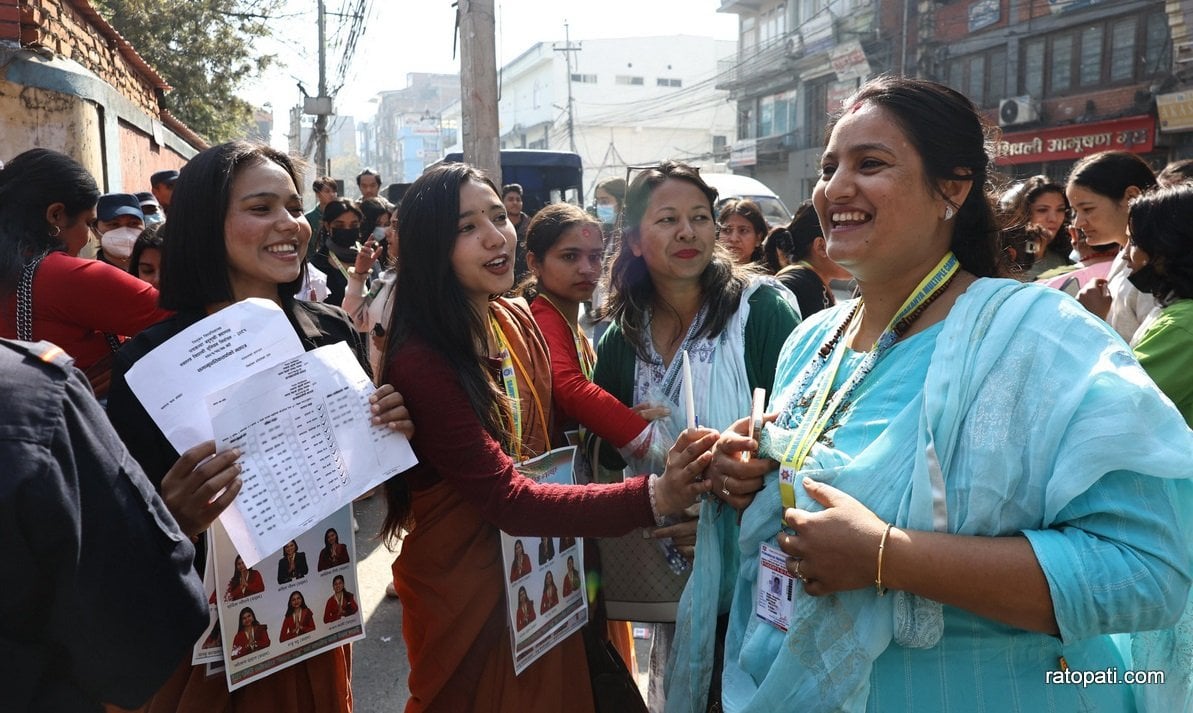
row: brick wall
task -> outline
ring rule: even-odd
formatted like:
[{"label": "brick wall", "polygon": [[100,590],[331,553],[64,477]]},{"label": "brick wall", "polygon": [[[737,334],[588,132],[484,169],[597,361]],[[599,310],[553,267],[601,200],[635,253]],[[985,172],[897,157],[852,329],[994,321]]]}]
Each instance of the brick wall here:
[{"label": "brick wall", "polygon": [[150,190],[149,178],[154,172],[171,168],[180,169],[186,162],[185,158],[152,142],[151,137],[138,129],[124,122],[120,122],[119,126],[121,150],[120,154],[121,170],[121,184],[109,186],[109,190],[113,191],[133,193]]},{"label": "brick wall", "polygon": [[159,109],[155,90],[166,86],[164,81],[149,68],[115,30],[100,18],[92,6],[84,0],[0,0],[0,39],[14,39],[10,19],[14,10],[19,15],[19,39],[22,46],[45,49],[57,55],[71,59],[91,71],[151,116],[158,117]]},{"label": "brick wall", "polygon": [[17,0],[0,0],[0,41],[18,41],[20,36],[20,13]]}]

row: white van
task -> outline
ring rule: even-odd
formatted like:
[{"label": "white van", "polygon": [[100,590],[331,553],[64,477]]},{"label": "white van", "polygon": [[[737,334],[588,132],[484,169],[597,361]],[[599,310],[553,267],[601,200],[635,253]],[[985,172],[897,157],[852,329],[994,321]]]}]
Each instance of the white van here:
[{"label": "white van", "polygon": [[770,228],[791,223],[792,215],[779,196],[761,182],[749,176],[726,173],[702,173],[701,178],[718,191],[718,199],[715,207],[718,213],[725,202],[732,199],[748,198],[758,204]]}]

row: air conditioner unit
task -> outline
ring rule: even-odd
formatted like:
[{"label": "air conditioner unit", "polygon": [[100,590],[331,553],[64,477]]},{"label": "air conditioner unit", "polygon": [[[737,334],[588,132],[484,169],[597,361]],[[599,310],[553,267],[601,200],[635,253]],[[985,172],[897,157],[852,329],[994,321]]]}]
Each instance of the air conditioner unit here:
[{"label": "air conditioner unit", "polygon": [[1026,95],[1002,99],[999,104],[999,126],[1006,127],[1038,121],[1040,117],[1038,104],[1029,96]]},{"label": "air conditioner unit", "polygon": [[802,37],[798,34],[794,34],[787,38],[784,45],[784,52],[788,57],[797,58],[803,55],[804,49]]}]

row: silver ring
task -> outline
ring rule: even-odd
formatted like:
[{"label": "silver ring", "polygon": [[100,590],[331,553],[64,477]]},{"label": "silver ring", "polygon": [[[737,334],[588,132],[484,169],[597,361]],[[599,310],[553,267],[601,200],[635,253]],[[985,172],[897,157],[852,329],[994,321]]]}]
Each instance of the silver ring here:
[{"label": "silver ring", "polygon": [[806,577],[802,574],[800,570],[802,563],[802,559],[796,559],[796,564],[795,569],[793,575],[801,581],[806,582]]},{"label": "silver ring", "polygon": [[728,477],[724,475],[723,479],[723,483],[721,491],[723,495],[731,495],[731,494],[727,487],[727,483]]}]

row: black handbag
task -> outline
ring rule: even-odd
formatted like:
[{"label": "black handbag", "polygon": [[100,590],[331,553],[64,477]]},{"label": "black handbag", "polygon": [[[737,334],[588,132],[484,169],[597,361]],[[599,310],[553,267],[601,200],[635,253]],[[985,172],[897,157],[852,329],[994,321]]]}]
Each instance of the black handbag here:
[{"label": "black handbag", "polygon": [[594,626],[590,625],[583,630],[583,635],[595,706],[597,713],[648,713],[647,707],[643,701],[635,679],[612,643],[600,637]]}]

